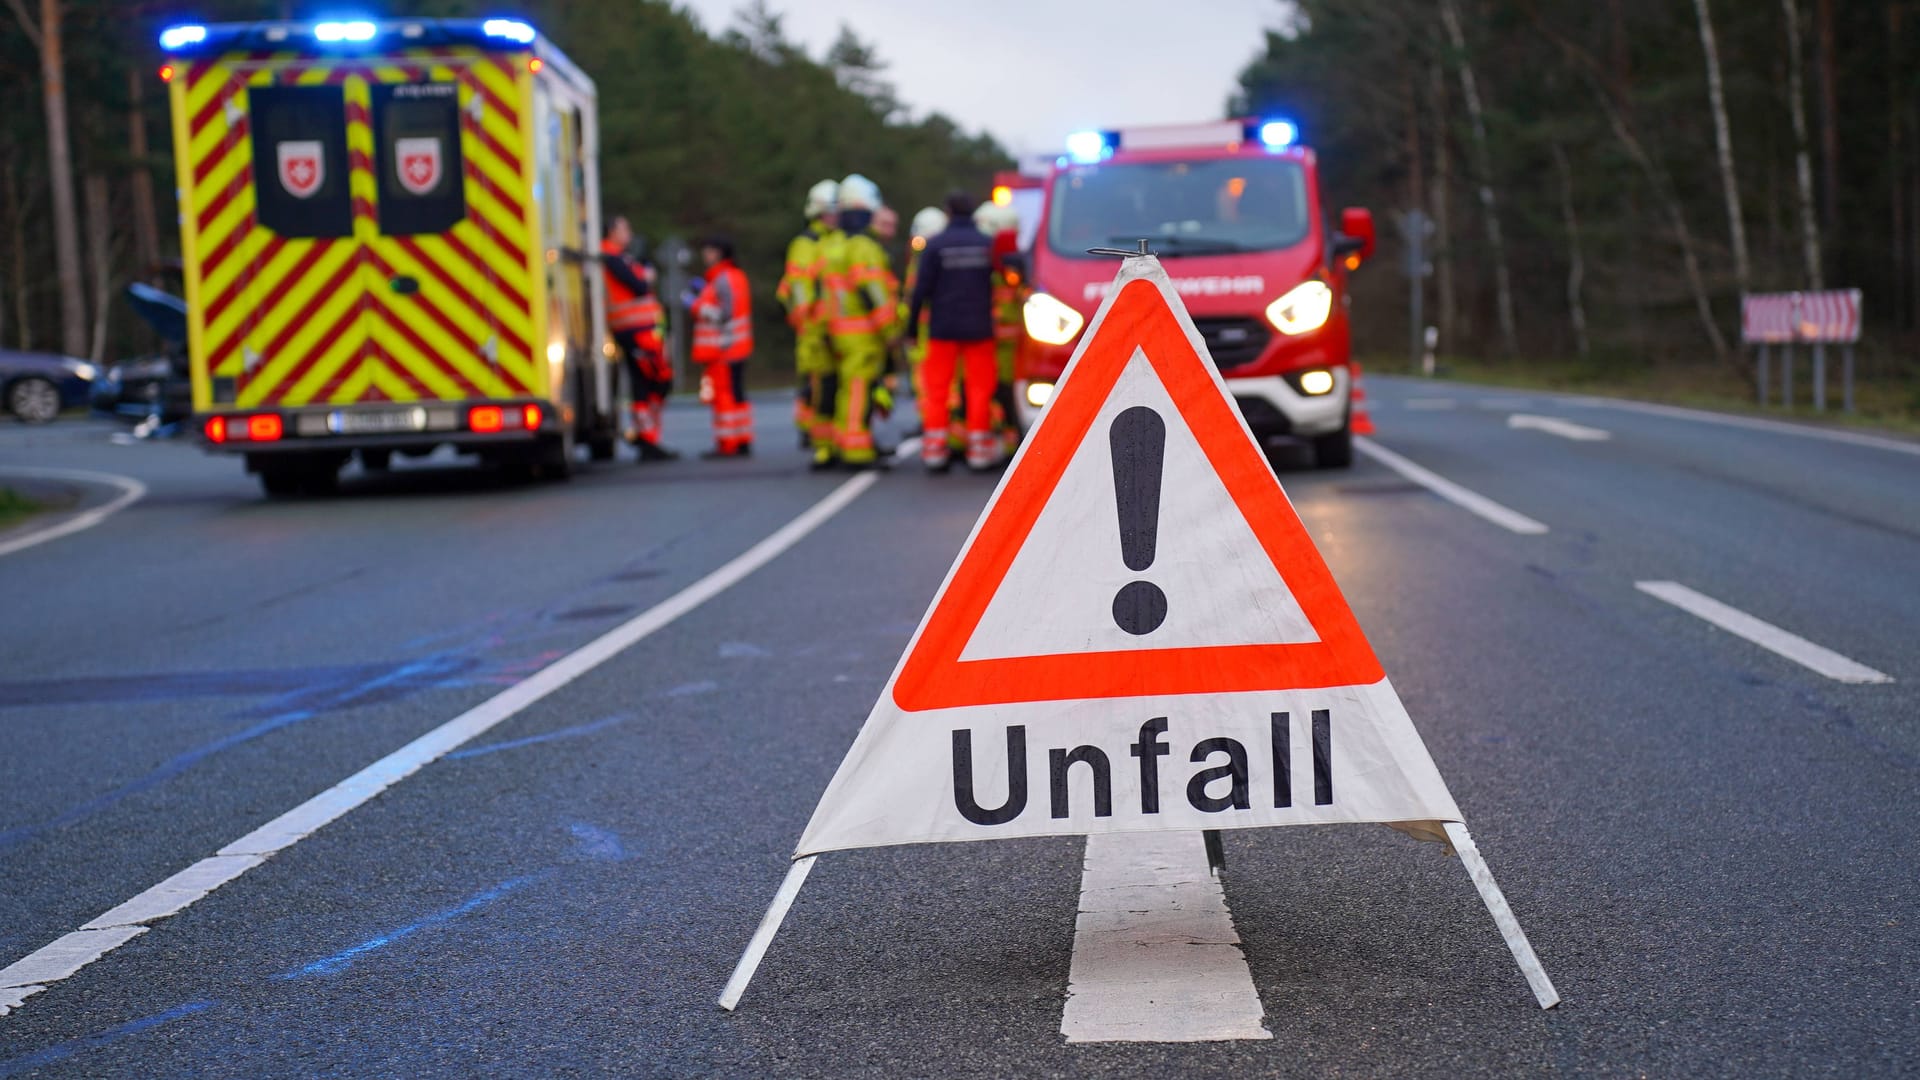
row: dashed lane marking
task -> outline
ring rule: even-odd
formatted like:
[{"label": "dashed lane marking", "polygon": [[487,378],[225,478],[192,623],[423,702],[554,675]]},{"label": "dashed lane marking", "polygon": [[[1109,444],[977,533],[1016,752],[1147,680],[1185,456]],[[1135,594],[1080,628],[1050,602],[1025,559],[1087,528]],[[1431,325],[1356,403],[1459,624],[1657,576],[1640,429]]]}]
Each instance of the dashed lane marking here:
[{"label": "dashed lane marking", "polygon": [[1200,837],[1191,833],[1095,834],[1087,838],[1082,888],[1062,1030],[1068,1042],[1183,1042],[1272,1039],[1263,1022],[1264,1013],[1219,883],[1212,877]]},{"label": "dashed lane marking", "polygon": [[1521,535],[1538,535],[1550,532],[1547,525],[1507,507],[1436,474],[1365,437],[1355,437],[1353,441],[1356,449],[1447,500],[1501,527]]},{"label": "dashed lane marking", "polygon": [[1604,441],[1611,438],[1610,432],[1554,417],[1515,413],[1508,417],[1507,426],[1511,429],[1530,429],[1576,441]]},{"label": "dashed lane marking", "polygon": [[1680,584],[1669,581],[1639,581],[1636,588],[1734,634],[1836,681],[1855,684],[1893,683],[1892,677]]},{"label": "dashed lane marking", "polygon": [[120,494],[101,506],[62,517],[61,520],[8,537],[0,537],[0,557],[96,526],[146,494],[147,486],[133,478],[111,474],[82,470],[5,466],[0,472],[7,475],[107,485],[118,489]]},{"label": "dashed lane marking", "polygon": [[0,971],[0,1016],[147,930],[150,923],[184,909],[421,769],[516,715],[728,589],[799,542],[873,485],[877,476],[869,472],[854,477],[757,544],[678,593],[378,761],[98,917]]}]

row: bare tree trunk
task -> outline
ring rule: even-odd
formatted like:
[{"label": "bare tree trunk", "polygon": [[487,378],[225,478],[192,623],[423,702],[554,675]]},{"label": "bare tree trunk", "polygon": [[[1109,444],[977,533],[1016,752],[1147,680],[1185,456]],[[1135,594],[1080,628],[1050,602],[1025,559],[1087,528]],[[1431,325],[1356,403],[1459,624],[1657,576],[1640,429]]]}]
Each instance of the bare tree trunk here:
[{"label": "bare tree trunk", "polygon": [[1433,251],[1437,308],[1435,322],[1442,349],[1451,345],[1456,324],[1456,297],[1453,270],[1452,237],[1450,215],[1451,145],[1446,98],[1446,85],[1442,67],[1436,63],[1432,69],[1435,171],[1431,198],[1435,232]]},{"label": "bare tree trunk", "polygon": [[[1681,251],[1683,266],[1703,329],[1718,360],[1729,360],[1728,342],[1715,320],[1701,270],[1695,245],[1680,202],[1663,170],[1647,151],[1606,86],[1605,73],[1599,62],[1573,41],[1553,30],[1534,12],[1535,27],[1584,72],[1616,138],[1629,157],[1640,169],[1669,222]],[[1735,359],[1737,368],[1744,376],[1747,367]]]},{"label": "bare tree trunk", "polygon": [[1912,269],[1908,260],[1909,244],[1907,230],[1904,183],[1907,168],[1903,145],[1902,100],[1900,90],[1900,65],[1904,58],[1900,49],[1901,5],[1890,1],[1885,7],[1889,55],[1887,69],[1888,150],[1887,154],[1890,194],[1891,257],[1894,272],[1895,326],[1901,329],[1909,329],[1913,326],[1912,312],[1908,305],[1908,282]]},{"label": "bare tree trunk", "polygon": [[31,41],[39,50],[42,66],[44,110],[47,127],[49,176],[51,182],[56,261],[62,317],[62,351],[76,357],[86,350],[87,332],[78,231],[67,123],[61,31],[62,0],[40,0],[40,19],[36,25],[20,0],[9,0],[9,5]]},{"label": "bare tree trunk", "polygon": [[144,103],[144,74],[137,66],[129,70],[129,135],[128,150],[134,164],[130,174],[130,183],[134,217],[134,248],[138,262],[136,276],[143,280],[152,275],[159,261],[159,234],[151,167],[148,161],[149,151]]},{"label": "bare tree trunk", "polygon": [[96,366],[104,360],[109,319],[112,280],[110,187],[106,175],[89,172],[84,181],[88,239],[88,254],[94,313],[88,357]]},{"label": "bare tree trunk", "polygon": [[1825,254],[1837,261],[1826,269],[1837,274],[1842,272],[1841,265],[1847,247],[1839,216],[1839,156],[1835,45],[1832,0],[1816,0],[1817,23],[1816,64],[1822,123],[1821,144],[1823,189],[1822,196],[1822,218],[1824,233],[1836,245]]},{"label": "bare tree trunk", "polygon": [[1511,286],[1496,194],[1492,180],[1492,168],[1483,108],[1456,8],[1456,0],[1440,0],[1440,13],[1451,45],[1459,60],[1459,77],[1474,136],[1478,193],[1490,245],[1496,289],[1496,309],[1505,355],[1516,356],[1518,351]]},{"label": "bare tree trunk", "polygon": [[1408,204],[1411,208],[1420,209],[1425,205],[1424,156],[1421,143],[1417,96],[1412,74],[1413,66],[1409,63],[1403,70],[1403,94],[1405,105],[1405,150],[1408,172]]},{"label": "bare tree trunk", "polygon": [[9,161],[0,166],[0,177],[4,177],[4,191],[13,257],[11,271],[14,298],[17,347],[24,351],[32,349],[30,289],[25,222],[25,210],[13,168],[13,162]]},{"label": "bare tree trunk", "polygon": [[1584,359],[1591,353],[1583,300],[1584,260],[1578,221],[1574,202],[1571,172],[1564,150],[1558,142],[1550,145],[1559,182],[1563,221],[1567,235],[1569,262],[1566,290],[1570,319],[1577,355]]},{"label": "bare tree trunk", "polygon": [[1802,228],[1802,252],[1808,289],[1824,289],[1819,230],[1815,217],[1813,188],[1804,100],[1803,77],[1803,60],[1797,0],[1781,0],[1788,41],[1788,94],[1796,152],[1796,173],[1799,214]]},{"label": "bare tree trunk", "polygon": [[1721,69],[1708,0],[1694,0],[1708,78],[1709,95],[1714,123],[1717,155],[1728,219],[1737,286],[1743,296],[1749,289],[1750,264],[1741,198],[1735,170],[1728,118],[1723,93]]}]

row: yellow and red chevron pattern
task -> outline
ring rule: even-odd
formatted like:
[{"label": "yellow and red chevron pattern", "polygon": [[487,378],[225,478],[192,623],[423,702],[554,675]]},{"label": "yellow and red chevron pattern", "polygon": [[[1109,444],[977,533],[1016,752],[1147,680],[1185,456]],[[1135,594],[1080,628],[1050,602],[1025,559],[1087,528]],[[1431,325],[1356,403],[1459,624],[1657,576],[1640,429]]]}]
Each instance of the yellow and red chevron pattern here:
[{"label": "yellow and red chevron pattern", "polygon": [[[530,77],[523,57],[447,47],[340,60],[297,53],[245,53],[189,63],[171,85],[196,409],[551,396],[548,364],[535,343],[545,341],[546,280],[532,199]],[[350,237],[283,237],[257,222],[248,98],[253,86],[338,84],[345,99],[353,225]],[[457,82],[466,216],[445,233],[387,237],[379,231],[370,86],[426,80]],[[405,276],[418,284],[409,294],[389,283]]]}]

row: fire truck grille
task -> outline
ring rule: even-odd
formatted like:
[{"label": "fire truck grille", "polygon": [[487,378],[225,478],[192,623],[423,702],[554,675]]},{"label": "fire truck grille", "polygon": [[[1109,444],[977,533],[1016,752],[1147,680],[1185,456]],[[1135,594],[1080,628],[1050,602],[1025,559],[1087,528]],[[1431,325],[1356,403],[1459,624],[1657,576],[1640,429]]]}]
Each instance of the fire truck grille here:
[{"label": "fire truck grille", "polygon": [[1217,368],[1224,372],[1256,361],[1270,341],[1270,333],[1264,324],[1253,318],[1237,317],[1212,317],[1193,319]]}]

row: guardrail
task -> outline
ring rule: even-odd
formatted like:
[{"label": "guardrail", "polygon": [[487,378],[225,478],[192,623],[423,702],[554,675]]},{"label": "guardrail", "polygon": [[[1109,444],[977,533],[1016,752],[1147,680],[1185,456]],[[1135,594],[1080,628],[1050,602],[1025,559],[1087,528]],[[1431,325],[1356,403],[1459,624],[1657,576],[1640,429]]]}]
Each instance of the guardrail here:
[{"label": "guardrail", "polygon": [[1742,342],[1756,347],[1756,382],[1759,404],[1769,404],[1769,348],[1780,346],[1780,401],[1785,408],[1793,407],[1794,345],[1811,345],[1813,406],[1818,411],[1826,411],[1826,345],[1843,345],[1843,410],[1854,412],[1855,345],[1859,339],[1862,319],[1862,293],[1856,289],[1780,293],[1747,294],[1742,296]]}]

